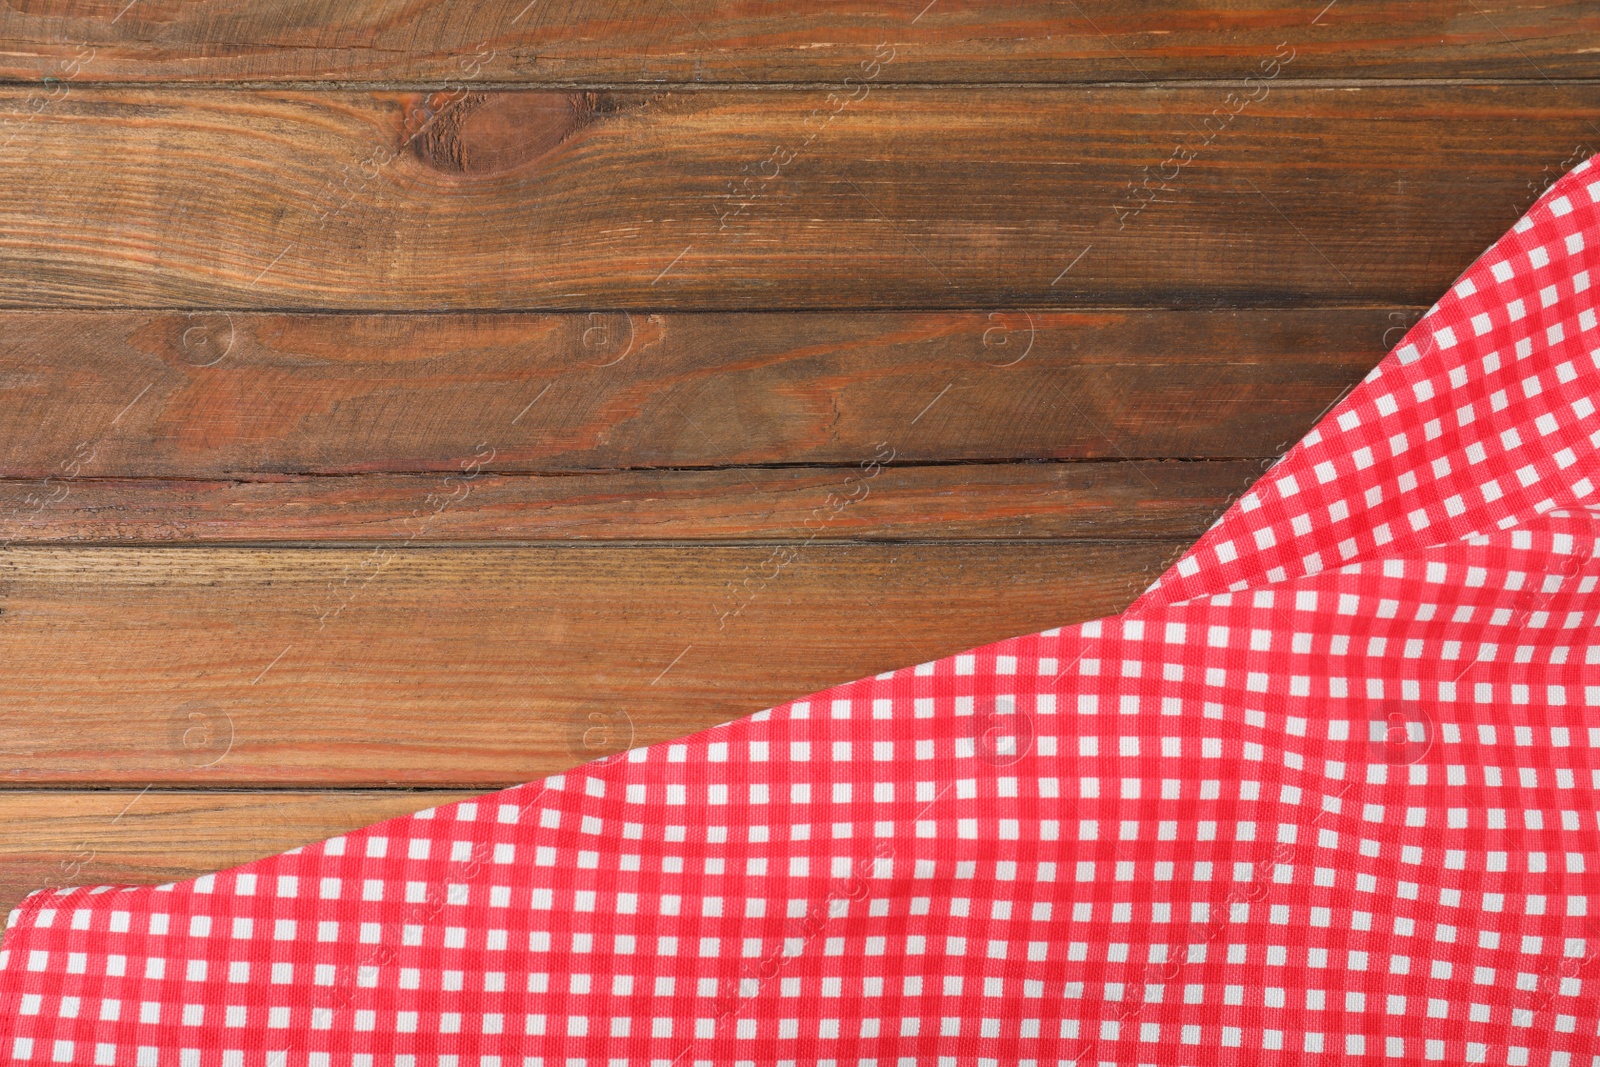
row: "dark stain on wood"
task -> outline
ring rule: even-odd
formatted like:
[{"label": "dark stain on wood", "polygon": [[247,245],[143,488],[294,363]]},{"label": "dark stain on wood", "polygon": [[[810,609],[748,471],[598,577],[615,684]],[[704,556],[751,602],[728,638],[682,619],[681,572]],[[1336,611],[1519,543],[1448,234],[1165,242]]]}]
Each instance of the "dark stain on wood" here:
[{"label": "dark stain on wood", "polygon": [[500,93],[469,92],[427,124],[413,144],[417,158],[434,169],[470,176],[484,176],[526,168],[557,150],[562,144],[579,133],[594,118],[593,94],[528,92]]}]

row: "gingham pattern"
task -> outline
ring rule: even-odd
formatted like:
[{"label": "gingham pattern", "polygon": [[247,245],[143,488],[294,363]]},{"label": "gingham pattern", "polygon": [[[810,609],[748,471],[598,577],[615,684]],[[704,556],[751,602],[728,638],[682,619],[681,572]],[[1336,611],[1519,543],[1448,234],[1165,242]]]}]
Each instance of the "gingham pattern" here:
[{"label": "gingham pattern", "polygon": [[0,960],[0,1052],[16,1062],[191,1067],[610,1067],[718,1064],[943,1065],[1324,1063],[1342,1059],[1589,1067],[1600,1039],[1600,639],[1600,513],[1590,508],[1600,467],[1600,342],[1589,278],[1600,240],[1600,171],[1585,162],[1562,179],[1434,307],[1385,361],[1128,612],[843,685],[687,739],[177,885],[40,892],[12,915]]}]

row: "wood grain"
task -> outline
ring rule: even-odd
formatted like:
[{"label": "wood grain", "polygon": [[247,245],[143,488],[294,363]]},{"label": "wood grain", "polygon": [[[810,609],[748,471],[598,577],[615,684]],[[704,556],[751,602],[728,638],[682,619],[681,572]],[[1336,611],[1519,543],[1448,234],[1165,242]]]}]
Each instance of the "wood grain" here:
[{"label": "wood grain", "polygon": [[1591,0],[1125,0],[909,0],[905,3],[537,0],[272,0],[11,0],[0,7],[0,84],[0,136],[0,859],[0,911],[43,885],[175,881],[400,815],[690,732],[838,682],[1119,609],[1378,358],[1554,177],[1600,147],[1600,11]]},{"label": "wood grain", "polygon": [[849,0],[754,5],[721,0],[651,0],[636,3],[431,0],[394,7],[367,2],[142,0],[129,8],[124,0],[13,0],[0,14],[0,39],[7,40],[0,77],[33,78],[69,70],[81,79],[178,81],[296,79],[320,80],[489,78],[517,82],[605,81],[642,82],[833,80],[856,74],[881,45],[894,49],[894,61],[880,78],[922,82],[1087,81],[1238,77],[1284,40],[1300,48],[1295,77],[1592,76],[1591,54],[1600,44],[1600,14],[1582,0],[1526,0],[1480,5],[1443,0],[1345,0],[1328,6],[1267,0],[1135,0],[1114,5],[1082,5],[1066,0],[950,0],[863,4]]},{"label": "wood grain", "polygon": [[623,748],[680,736],[843,681],[944,656],[978,644],[1119,611],[1182,549],[1182,542],[1025,543],[928,545],[628,546],[418,549],[73,548],[13,547],[0,553],[0,632],[8,663],[0,678],[0,783],[422,784],[488,788],[536,778]]},{"label": "wood grain", "polygon": [[0,791],[0,921],[30,891],[76,885],[155,884],[184,879],[242,864],[387,819],[466,798],[469,794],[426,792],[340,792],[96,791]]},{"label": "wood grain", "polygon": [[69,483],[0,481],[0,543],[382,542],[416,544],[558,541],[744,541],[768,539],[811,541],[1194,539],[1263,471],[1269,460],[1208,462],[1138,461],[1104,463],[951,465],[926,467],[737,469],[710,471],[622,471],[559,476],[481,474],[445,481],[439,476],[393,475],[253,481],[209,481],[83,478]]},{"label": "wood grain", "polygon": [[[1428,304],[1519,215],[1545,177],[1600,131],[1600,85],[1325,88],[1262,84],[1257,104],[1226,88],[934,89],[860,86],[857,102],[823,91],[548,92],[224,91],[74,87],[21,125],[0,157],[0,303],[11,305],[440,310],[621,307],[633,309],[1143,307]],[[1166,191],[1143,181],[1172,171]],[[1180,139],[1193,159],[1174,163]],[[25,94],[6,90],[0,108]]]},{"label": "wood grain", "polygon": [[210,480],[276,474],[535,472],[782,465],[856,465],[891,452],[896,463],[1133,458],[1264,458],[1277,456],[1401,337],[1421,308],[1348,310],[839,313],[783,314],[588,313],[564,315],[299,315],[234,313],[16,312],[0,314],[0,477],[31,479],[159,477]]}]

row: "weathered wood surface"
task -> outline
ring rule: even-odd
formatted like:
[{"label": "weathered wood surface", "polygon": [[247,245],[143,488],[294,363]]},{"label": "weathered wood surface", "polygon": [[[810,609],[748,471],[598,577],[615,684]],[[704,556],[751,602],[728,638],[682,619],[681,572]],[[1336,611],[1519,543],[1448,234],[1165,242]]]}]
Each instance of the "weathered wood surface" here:
[{"label": "weathered wood surface", "polygon": [[500,786],[538,777],[622,748],[672,738],[835,684],[997,640],[1120,610],[1183,548],[1183,542],[834,545],[789,542],[771,546],[635,546],[403,549],[95,548],[13,547],[0,553],[0,633],[7,664],[0,676],[0,783],[73,782]]},{"label": "weathered wood surface", "polygon": [[295,315],[230,313],[0,313],[0,372],[8,402],[0,407],[0,478],[219,478],[267,474],[564,471],[783,465],[850,465],[891,454],[896,463],[1070,459],[1275,457],[1381,357],[1422,309],[1257,311],[940,312],[847,314]]},{"label": "weathered wood surface", "polygon": [[251,861],[393,817],[466,798],[468,794],[428,792],[319,792],[121,791],[0,791],[0,921],[29,891],[78,885],[151,884],[188,878]]},{"label": "weathered wood surface", "polygon": [[396,7],[342,0],[296,0],[267,4],[241,0],[92,0],[15,0],[0,12],[0,77],[68,76],[84,80],[426,80],[478,78],[512,82],[747,82],[841,80],[893,50],[878,78],[913,82],[1128,81],[1152,78],[1238,78],[1285,40],[1300,50],[1294,77],[1591,77],[1590,54],[1600,45],[1600,12],[1581,0],[1462,3],[1451,0],[1345,0],[1286,3],[1281,0],[1137,0],[1110,5],[1057,0],[901,0],[893,3],[826,0],[804,4],[744,4],[721,0],[650,0],[638,3],[433,0]]},{"label": "weathered wood surface", "polygon": [[[1259,103],[1226,88],[937,89],[860,86],[857,102],[826,90],[549,92],[225,91],[75,87],[19,126],[0,156],[0,305],[439,310],[620,307],[654,309],[1428,305],[1528,204],[1540,181],[1600,130],[1600,84],[1318,88],[1259,83]],[[0,110],[25,93],[0,91]]]},{"label": "weathered wood surface", "polygon": [[623,471],[556,476],[471,474],[462,476],[380,475],[220,481],[81,478],[71,482],[0,481],[0,543],[382,542],[424,545],[453,542],[654,541],[1180,540],[1197,538],[1229,502],[1260,476],[1268,461],[1226,460],[1043,464],[1019,463],[909,467],[737,469],[708,471]]},{"label": "weathered wood surface", "polygon": [[689,732],[831,684],[1120,608],[1338,396],[1559,173],[1600,148],[1600,9],[1588,1],[1134,0],[911,0],[901,4],[420,0],[399,7],[347,0],[14,0],[0,12],[0,240],[0,910],[43,885],[169,881],[247,861],[396,815]]}]

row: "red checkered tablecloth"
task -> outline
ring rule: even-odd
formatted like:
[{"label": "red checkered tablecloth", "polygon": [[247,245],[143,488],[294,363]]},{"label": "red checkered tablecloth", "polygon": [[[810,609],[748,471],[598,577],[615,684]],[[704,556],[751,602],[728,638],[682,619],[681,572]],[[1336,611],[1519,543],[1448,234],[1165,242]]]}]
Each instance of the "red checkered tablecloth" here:
[{"label": "red checkered tablecloth", "polygon": [[0,1055],[19,1063],[159,1067],[665,1067],[669,1065],[1208,1065],[1366,1060],[1583,1067],[1600,1062],[1600,736],[1600,497],[1600,340],[1590,273],[1600,262],[1600,170],[1587,161],[1562,178],[1468,270],[1379,366],[1122,616],[1008,640],[823,691],[716,729],[467,802],[425,811],[180,885],[43,890],[12,913],[0,955]]}]

